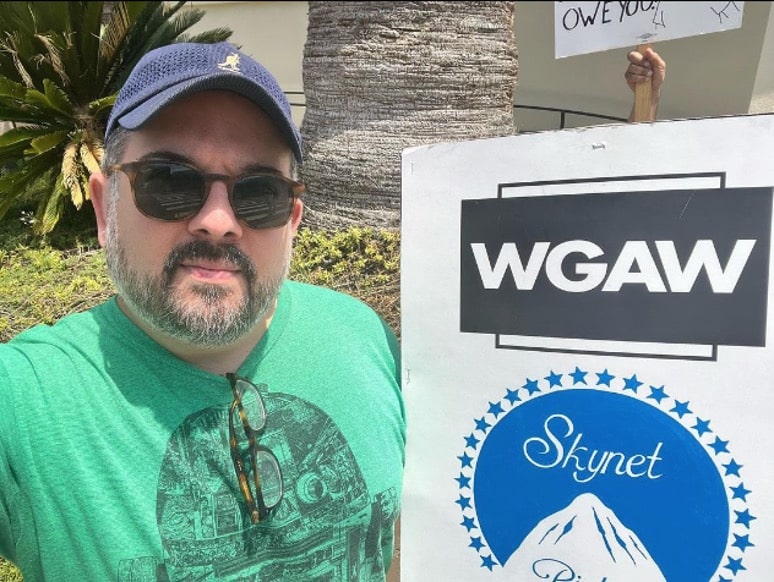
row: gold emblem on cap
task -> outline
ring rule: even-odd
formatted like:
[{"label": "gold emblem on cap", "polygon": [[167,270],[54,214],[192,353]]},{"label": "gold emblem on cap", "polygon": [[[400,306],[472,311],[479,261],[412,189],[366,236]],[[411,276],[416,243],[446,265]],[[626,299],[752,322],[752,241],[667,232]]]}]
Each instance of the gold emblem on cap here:
[{"label": "gold emblem on cap", "polygon": [[240,56],[236,53],[232,53],[226,57],[225,61],[218,64],[218,68],[231,72],[240,72],[239,65]]}]

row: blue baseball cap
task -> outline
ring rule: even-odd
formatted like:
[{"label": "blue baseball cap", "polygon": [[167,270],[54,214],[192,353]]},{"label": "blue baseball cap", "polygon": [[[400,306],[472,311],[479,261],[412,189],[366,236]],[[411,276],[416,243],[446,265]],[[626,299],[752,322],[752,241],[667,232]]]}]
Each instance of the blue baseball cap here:
[{"label": "blue baseball cap", "polygon": [[200,91],[217,89],[233,91],[251,100],[269,115],[287,141],[298,161],[302,160],[302,139],[299,131],[292,119],[290,105],[274,76],[262,65],[229,43],[222,42],[211,44],[189,43],[175,43],[152,50],[141,58],[120,90],[107,122],[105,142],[117,125],[132,130],[139,128],[161,110],[177,99]]}]

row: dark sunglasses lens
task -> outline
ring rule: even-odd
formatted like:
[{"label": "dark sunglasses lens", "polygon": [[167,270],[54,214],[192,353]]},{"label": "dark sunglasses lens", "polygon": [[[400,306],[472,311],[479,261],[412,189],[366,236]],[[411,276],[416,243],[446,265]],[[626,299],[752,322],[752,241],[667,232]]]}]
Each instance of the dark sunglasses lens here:
[{"label": "dark sunglasses lens", "polygon": [[274,508],[280,501],[283,494],[282,479],[280,469],[276,458],[271,452],[264,450],[257,450],[257,462],[261,483],[261,493],[263,497],[264,503],[268,509]]},{"label": "dark sunglasses lens", "polygon": [[293,198],[291,185],[278,177],[267,175],[254,175],[241,178],[233,187],[232,202],[235,214],[251,228],[272,228],[286,224],[291,214]]},{"label": "dark sunglasses lens", "polygon": [[180,164],[168,163],[146,163],[138,165],[135,181],[135,200],[138,207],[143,213],[154,218],[170,221],[183,220],[196,214],[202,206],[205,196],[205,188],[204,179],[201,173],[195,169]]}]

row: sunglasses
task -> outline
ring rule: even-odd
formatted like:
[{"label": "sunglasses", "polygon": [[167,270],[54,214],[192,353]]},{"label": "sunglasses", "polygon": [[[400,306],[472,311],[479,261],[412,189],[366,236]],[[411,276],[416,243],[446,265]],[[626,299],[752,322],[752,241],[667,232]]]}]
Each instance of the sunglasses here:
[{"label": "sunglasses", "polygon": [[[283,496],[283,479],[277,458],[271,450],[258,444],[257,437],[265,430],[267,414],[258,386],[247,380],[230,373],[225,375],[229,380],[234,398],[229,410],[229,441],[232,459],[239,486],[246,504],[251,521],[254,524],[266,519],[280,502]],[[236,416],[241,424],[241,431],[237,428]]]},{"label": "sunglasses", "polygon": [[253,229],[275,228],[286,224],[290,218],[295,202],[305,190],[304,185],[278,174],[261,172],[249,173],[236,176],[204,173],[194,166],[182,162],[162,160],[143,160],[113,165],[107,168],[108,172],[122,171],[128,178],[133,192],[135,204],[139,211],[148,217],[164,221],[182,221],[195,216],[205,204],[213,182],[221,181],[226,185],[231,206],[236,217]]}]

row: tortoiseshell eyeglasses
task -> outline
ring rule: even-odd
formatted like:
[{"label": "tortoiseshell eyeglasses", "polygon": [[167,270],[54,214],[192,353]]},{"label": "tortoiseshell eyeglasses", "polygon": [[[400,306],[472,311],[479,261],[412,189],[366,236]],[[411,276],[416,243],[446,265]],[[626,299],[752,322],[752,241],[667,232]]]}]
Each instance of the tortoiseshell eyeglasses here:
[{"label": "tortoiseshell eyeglasses", "polygon": [[[283,494],[283,480],[277,457],[269,448],[258,444],[258,438],[266,427],[267,415],[265,405],[258,387],[251,382],[232,373],[225,374],[230,383],[234,399],[229,409],[229,441],[232,459],[239,486],[245,501],[250,519],[254,524],[266,519],[281,501]],[[241,431],[236,425],[237,415],[241,423]]]}]

